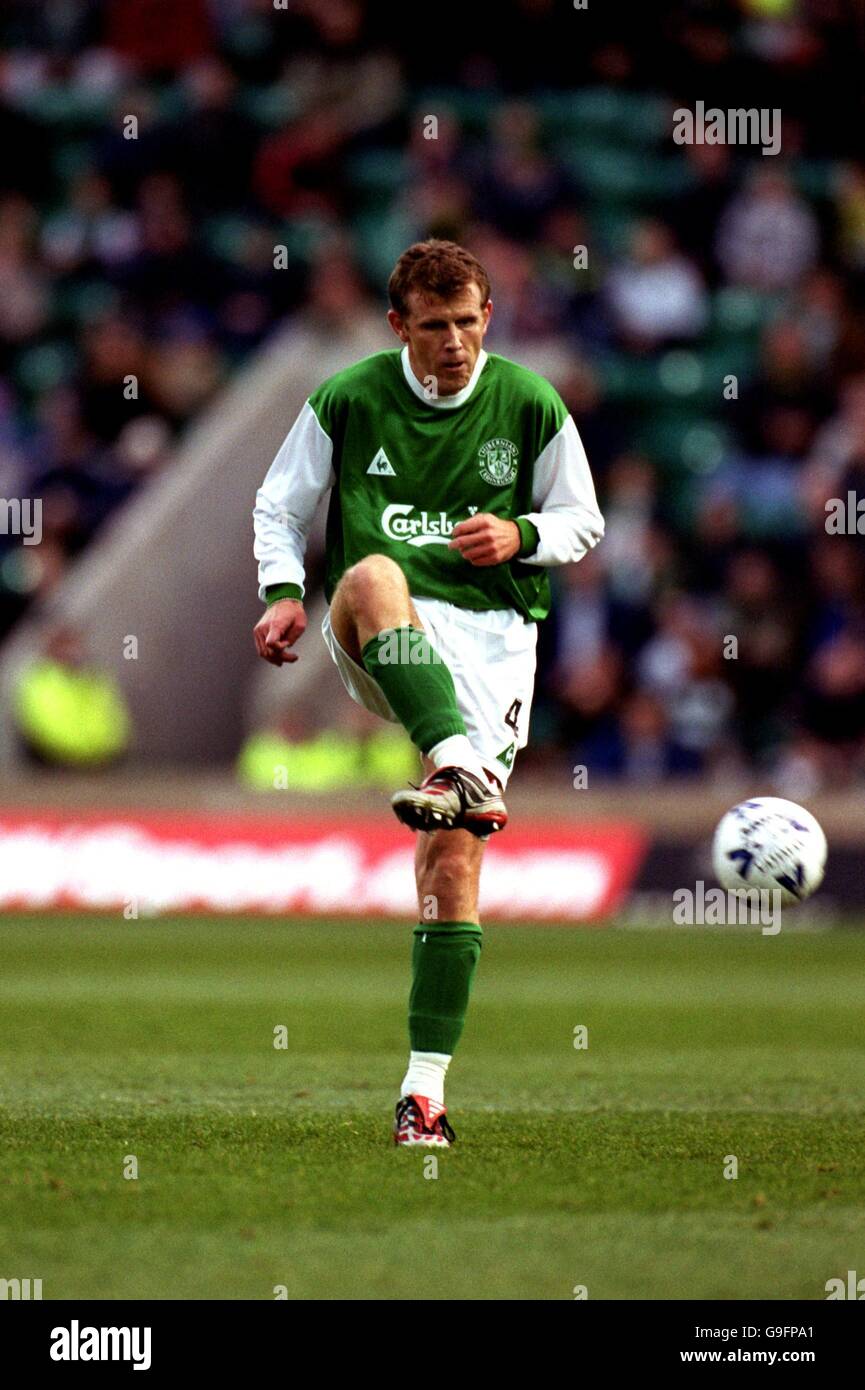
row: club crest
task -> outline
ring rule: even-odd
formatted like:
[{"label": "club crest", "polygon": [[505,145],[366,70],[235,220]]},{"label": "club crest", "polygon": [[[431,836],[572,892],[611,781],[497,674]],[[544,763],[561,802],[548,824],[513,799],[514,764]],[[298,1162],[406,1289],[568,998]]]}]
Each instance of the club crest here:
[{"label": "club crest", "polygon": [[501,487],[513,482],[517,474],[518,452],[517,446],[506,438],[496,438],[486,442],[479,450],[479,467],[481,478],[490,485]]}]

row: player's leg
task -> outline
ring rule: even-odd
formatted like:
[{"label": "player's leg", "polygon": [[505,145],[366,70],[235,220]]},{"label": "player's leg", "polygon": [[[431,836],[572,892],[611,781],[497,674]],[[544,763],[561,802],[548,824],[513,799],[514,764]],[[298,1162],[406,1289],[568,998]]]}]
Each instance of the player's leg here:
[{"label": "player's leg", "polygon": [[484,842],[464,829],[448,833],[440,831],[418,835],[415,864],[419,921],[414,933],[412,957],[412,984],[409,1003],[410,1058],[397,1107],[395,1138],[398,1144],[444,1145],[455,1137],[445,1117],[444,1086],[447,1070],[464,1025],[472,985],[483,941],[478,912],[479,881]]},{"label": "player's leg", "polygon": [[423,628],[401,568],[387,556],[372,554],[348,569],[340,580],[330,607],[330,624],[334,637],[348,657],[366,670],[380,688],[394,714],[423,754],[428,755],[435,770],[421,788],[399,793],[392,799],[397,816],[414,829],[440,827],[447,830],[462,824],[479,835],[506,823],[507,814],[500,796],[492,792],[479,759],[466,734],[466,725],[458,707],[453,675]]},{"label": "player's leg", "polygon": [[444,1081],[450,1061],[463,1030],[472,986],[480,955],[482,936],[478,913],[479,878],[485,843],[462,829],[451,833],[440,831],[421,834],[416,854],[416,878],[420,918],[414,932],[412,959],[412,984],[409,1003],[410,1060],[400,1093],[426,1096],[440,1106],[444,1106]]},{"label": "player's leg", "polygon": [[380,633],[409,626],[422,631],[422,624],[412,601],[405,576],[399,566],[389,557],[373,554],[346,570],[338,584],[330,606],[331,627],[340,645],[357,663],[362,664],[363,649],[369,641]]},{"label": "player's leg", "polygon": [[[537,627],[510,610],[474,613],[437,600],[418,597],[415,605],[441,655],[448,661],[454,676],[458,706],[465,721],[469,742],[482,763],[485,784],[478,794],[478,805],[465,812],[455,823],[484,837],[508,823],[502,792],[518,749],[525,745],[533,686]],[[393,799],[398,815],[403,803],[415,819],[404,818],[417,828],[435,829],[437,805],[433,792],[456,801],[458,793],[452,786],[435,787],[436,781],[454,783],[449,770],[444,768],[419,789],[400,793]]]},{"label": "player's leg", "polygon": [[[397,1110],[397,1143],[443,1142],[429,1131],[442,1121],[429,1117],[429,1110],[444,1104],[444,1082],[453,1049],[460,1034],[481,944],[478,910],[478,890],[483,840],[473,847],[464,833],[420,835],[416,856],[419,922],[416,926],[410,1011],[411,1057]],[[536,628],[517,618],[492,614],[468,617],[448,614],[439,622],[436,604],[418,599],[419,612],[431,626],[443,651],[450,656],[456,674],[458,698],[472,741],[491,780],[506,781],[519,747],[525,746],[532,700],[535,659]],[[443,1140],[453,1137],[448,1126]]]},{"label": "player's leg", "polygon": [[462,920],[478,923],[479,876],[485,841],[462,830],[449,835],[439,831],[420,833],[416,842],[415,871],[420,923],[438,918]]}]

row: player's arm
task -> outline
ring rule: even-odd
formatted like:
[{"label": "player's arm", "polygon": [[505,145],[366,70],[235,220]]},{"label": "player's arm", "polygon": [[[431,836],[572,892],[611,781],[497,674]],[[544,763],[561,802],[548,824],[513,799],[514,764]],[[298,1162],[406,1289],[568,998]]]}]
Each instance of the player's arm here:
[{"label": "player's arm", "polygon": [[567,415],[561,427],[541,453],[534,465],[532,503],[537,510],[513,520],[499,518],[482,512],[455,525],[450,548],[456,548],[472,564],[482,566],[494,565],[516,558],[527,564],[554,566],[573,562],[583,557],[604,535],[604,522],[598,507],[594,486],[583,446],[572,417]]},{"label": "player's arm", "polygon": [[[519,554],[522,563],[548,567],[577,562],[603,538],[604,520],[598,506],[594,485],[583,445],[572,417],[568,413],[561,427],[534,462],[533,505],[536,509],[517,520],[523,542]],[[531,549],[531,542],[536,536],[536,545]]]},{"label": "player's arm", "polygon": [[503,563],[517,556],[523,543],[517,521],[497,517],[489,513],[480,513],[454,525],[453,537],[448,544],[449,549],[458,549],[462,556],[475,566],[490,566]]},{"label": "player's arm", "polygon": [[304,559],[309,531],[320,499],[335,480],[332,441],[319,422],[311,404],[307,401],[277,454],[256,497],[254,513],[255,556],[258,561],[259,597],[269,606],[253,631],[258,654],[276,666],[298,659],[290,649],[305,630],[304,595]]}]

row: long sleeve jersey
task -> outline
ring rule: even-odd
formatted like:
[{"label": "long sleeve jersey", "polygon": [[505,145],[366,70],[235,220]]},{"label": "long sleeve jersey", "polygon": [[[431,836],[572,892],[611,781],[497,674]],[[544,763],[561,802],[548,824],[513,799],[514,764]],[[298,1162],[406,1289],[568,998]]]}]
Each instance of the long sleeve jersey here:
[{"label": "long sleeve jersey", "polygon": [[[254,519],[260,597],[303,596],[306,539],[320,499],[331,490],[326,529],[325,595],[329,601],[344,570],[371,553],[387,554],[403,568],[412,596],[442,599],[469,609],[516,609],[528,622],[546,617],[551,602],[547,568],[578,560],[602,538],[604,528],[585,452],[573,420],[555,389],[539,375],[498,355],[480,352],[470,382],[453,397],[436,397],[413,375],[406,348],[377,353],[327,379],[307,400],[277,454],[257,495]],[[455,524],[480,512],[516,521],[523,541],[517,558],[495,566],[474,566],[448,545]]]}]

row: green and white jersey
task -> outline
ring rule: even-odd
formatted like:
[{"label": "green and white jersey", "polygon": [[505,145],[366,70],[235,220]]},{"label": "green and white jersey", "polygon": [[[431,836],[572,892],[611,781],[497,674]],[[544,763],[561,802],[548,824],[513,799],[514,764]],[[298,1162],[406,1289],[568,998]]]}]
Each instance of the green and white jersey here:
[{"label": "green and white jersey", "polygon": [[[440,599],[470,610],[517,610],[527,622],[546,617],[551,599],[546,567],[578,560],[601,539],[604,530],[586,457],[576,427],[559,395],[541,376],[500,356],[481,351],[470,382],[453,397],[429,397],[415,376],[405,348],[377,353],[326,380],[308,399],[281,447],[257,495],[254,520],[261,598],[273,586],[294,586],[285,592],[303,596],[305,540],[323,492],[331,490],[326,530],[326,597],[330,600],[343,571],[371,553],[387,554],[401,566],[413,596]],[[498,566],[476,567],[447,545],[456,523],[483,512],[514,520],[528,518],[520,557]]]}]

